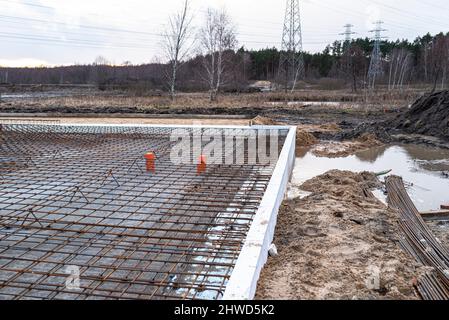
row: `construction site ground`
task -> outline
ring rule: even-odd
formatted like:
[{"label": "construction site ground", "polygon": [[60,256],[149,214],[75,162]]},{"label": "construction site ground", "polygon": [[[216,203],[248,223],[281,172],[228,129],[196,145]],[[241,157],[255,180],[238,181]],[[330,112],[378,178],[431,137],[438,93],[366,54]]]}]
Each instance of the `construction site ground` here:
[{"label": "construction site ground", "polygon": [[[278,218],[274,241],[279,255],[271,257],[262,272],[256,295],[256,299],[421,299],[416,290],[416,282],[428,270],[405,253],[399,245],[398,215],[373,195],[372,191],[380,186],[380,182],[373,173],[359,173],[356,167],[350,171],[332,170],[295,186],[308,193],[306,198],[297,197],[283,202]],[[164,101],[162,106],[154,103],[163,101],[158,97],[145,99],[123,98],[114,101],[114,105],[107,104],[113,100],[97,97],[90,102],[85,97],[40,99],[29,104],[15,101],[1,104],[0,112],[14,113],[33,110],[37,112],[95,112],[94,100],[100,101],[97,112],[137,112],[145,114],[167,114],[167,117],[149,118],[72,117],[64,118],[43,118],[47,120],[57,120],[63,123],[160,124],[199,124],[234,125],[261,124],[265,125],[286,124],[298,126],[297,137],[297,146],[311,148],[314,155],[329,158],[351,157],[354,153],[396,141],[449,148],[448,141],[443,134],[437,138],[423,135],[432,131],[430,120],[422,131],[416,132],[408,126],[406,131],[398,127],[385,132],[385,122],[394,125],[399,123],[417,95],[411,94],[400,99],[380,102],[368,107],[355,97],[351,104],[343,103],[335,105],[327,104],[288,103],[274,104],[279,102],[274,95],[258,95],[226,96],[217,104],[206,103],[204,97],[184,96],[174,105]],[[447,243],[447,234],[438,221],[428,223],[443,243]],[[223,115],[223,119],[191,118],[176,119],[178,114]],[[337,94],[321,96],[323,101],[346,100]],[[319,96],[295,96],[295,100],[321,100]],[[132,111],[127,107],[132,100],[140,107]],[[413,116],[425,123],[427,118],[415,112]],[[227,115],[242,116],[242,119],[226,118]],[[417,109],[422,107],[418,100]],[[424,103],[432,103],[430,98]]]},{"label": "construction site ground", "polygon": [[[303,184],[300,188],[312,194],[303,199],[297,198],[284,202],[279,214],[274,242],[280,255],[270,258],[262,273],[257,292],[257,299],[360,299],[364,300],[379,299],[419,299],[414,289],[414,283],[423,269],[402,251],[398,244],[397,214],[389,211],[386,206],[372,195],[370,189],[378,186],[379,182],[373,173],[355,173],[346,171],[330,171]],[[378,276],[379,286],[370,286],[370,281]]]}]

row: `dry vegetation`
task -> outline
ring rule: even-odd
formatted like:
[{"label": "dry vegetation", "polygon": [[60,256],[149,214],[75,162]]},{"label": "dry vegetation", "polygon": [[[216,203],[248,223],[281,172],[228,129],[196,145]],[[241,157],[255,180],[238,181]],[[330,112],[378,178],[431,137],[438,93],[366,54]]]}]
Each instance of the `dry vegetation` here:
[{"label": "dry vegetation", "polygon": [[[288,94],[278,92],[266,93],[226,94],[220,95],[217,101],[211,102],[208,93],[184,93],[177,96],[176,100],[172,101],[168,95],[159,93],[149,94],[145,96],[133,96],[125,93],[115,92],[90,92],[82,94],[49,97],[44,94],[31,98],[21,99],[5,99],[0,105],[0,112],[5,113],[109,113],[119,114],[137,113],[146,114],[171,114],[238,115],[252,118],[260,115],[275,121],[295,125],[307,125],[312,124],[337,126],[340,122],[344,121],[346,126],[356,127],[360,122],[381,120],[403,107],[407,107],[410,102],[410,96],[417,96],[422,93],[418,90],[403,93],[392,99],[389,93],[379,93],[376,98],[371,98],[370,102],[365,102],[366,97],[362,94],[353,94],[345,90],[326,91],[316,90],[307,90]],[[326,131],[324,127],[318,131]],[[330,105],[325,102],[335,102]],[[333,130],[329,127],[327,133]]]},{"label": "dry vegetation", "polygon": [[[399,92],[393,92],[380,89],[375,95],[367,97],[364,92],[354,93],[347,90],[326,90],[310,89],[287,93],[282,92],[260,93],[223,94],[219,96],[217,101],[211,103],[208,92],[200,93],[179,93],[174,101],[171,100],[169,95],[159,92],[149,92],[143,95],[133,95],[126,92],[113,91],[109,92],[91,91],[76,91],[74,95],[70,95],[70,92],[64,93],[65,97],[45,97],[45,91],[41,98],[21,100],[9,101],[4,102],[2,106],[17,105],[29,101],[36,106],[87,107],[131,107],[142,108],[165,107],[172,107],[176,108],[181,107],[240,107],[260,105],[272,105],[269,103],[298,102],[350,102],[365,105],[394,105],[412,101],[424,93],[426,89],[420,87]],[[34,93],[39,97],[39,91]]]}]

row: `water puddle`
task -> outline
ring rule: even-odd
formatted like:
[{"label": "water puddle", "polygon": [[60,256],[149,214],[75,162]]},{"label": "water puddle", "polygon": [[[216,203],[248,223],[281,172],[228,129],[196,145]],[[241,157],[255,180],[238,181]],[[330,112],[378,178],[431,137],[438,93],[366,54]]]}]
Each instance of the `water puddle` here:
[{"label": "water puddle", "polygon": [[[380,172],[392,169],[391,174],[402,176],[407,186],[409,194],[419,211],[440,210],[440,204],[449,204],[449,179],[443,172],[449,172],[449,150],[415,145],[390,145],[369,149],[348,157],[340,158],[327,158],[314,156],[309,149],[299,150],[299,156],[296,160],[292,181],[295,186],[291,186],[287,195],[288,198],[304,196],[304,192],[295,187],[300,185],[307,180],[333,169],[344,170],[359,172],[365,171]],[[385,202],[385,197],[382,191],[378,190],[374,194]]]},{"label": "water puddle", "polygon": [[34,92],[12,93],[4,93],[1,95],[2,99],[7,100],[15,100],[30,99],[51,98],[68,97],[76,95],[82,95],[69,91],[49,91],[45,92]]},{"label": "water puddle", "polygon": [[290,101],[286,102],[280,101],[276,101],[278,102],[270,102],[271,105],[276,106],[286,105],[291,106],[314,106],[335,107],[358,107],[361,105],[357,103],[347,102],[325,101]]}]

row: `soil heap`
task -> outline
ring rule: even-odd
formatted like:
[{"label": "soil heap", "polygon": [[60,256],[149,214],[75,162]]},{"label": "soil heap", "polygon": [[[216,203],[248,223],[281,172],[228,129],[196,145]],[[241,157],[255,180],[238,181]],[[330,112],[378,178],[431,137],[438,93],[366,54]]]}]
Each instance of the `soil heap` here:
[{"label": "soil heap", "polygon": [[[256,296],[259,299],[419,299],[413,285],[423,271],[414,259],[405,254],[398,244],[399,231],[396,213],[388,210],[369,190],[380,185],[374,173],[356,173],[334,170],[305,182],[300,188],[312,194],[304,199],[298,198],[284,202],[279,214],[274,241],[280,255],[270,258],[261,275]],[[374,278],[378,280],[375,286],[371,282]]]},{"label": "soil heap", "polygon": [[392,127],[411,134],[419,134],[437,137],[449,140],[449,91],[447,90],[426,95],[420,98],[412,105],[410,109],[400,115],[392,121]]}]

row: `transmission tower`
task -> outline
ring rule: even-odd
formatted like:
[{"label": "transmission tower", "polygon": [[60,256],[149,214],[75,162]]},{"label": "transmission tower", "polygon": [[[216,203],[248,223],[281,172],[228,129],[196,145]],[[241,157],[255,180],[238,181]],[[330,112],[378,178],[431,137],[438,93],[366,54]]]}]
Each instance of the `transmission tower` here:
[{"label": "transmission tower", "polygon": [[372,52],[368,75],[368,86],[372,91],[375,87],[376,79],[383,74],[382,62],[381,41],[386,38],[382,36],[382,32],[387,31],[388,30],[382,28],[383,21],[375,21],[376,29],[369,31],[374,33],[374,47]]},{"label": "transmission tower", "polygon": [[290,87],[292,92],[295,89],[297,81],[304,77],[304,61],[302,43],[302,35],[299,0],[286,0],[286,7],[285,20],[283,29],[282,42],[280,57],[280,62],[278,75],[278,79],[281,83],[285,81],[285,90]]},{"label": "transmission tower", "polygon": [[347,44],[347,42],[351,42],[352,38],[352,35],[356,34],[356,32],[353,32],[352,29],[354,26],[351,24],[347,24],[343,27],[345,28],[345,32],[344,33],[340,33],[340,35],[344,35],[345,36],[345,40],[344,40]]},{"label": "transmission tower", "polygon": [[[344,42],[342,44],[343,50],[346,54],[351,47],[352,35],[356,34],[356,32],[353,32],[352,29],[354,26],[351,24],[347,24],[343,27],[345,28],[345,32],[339,34],[345,36]],[[348,62],[349,64],[349,61]]]}]

